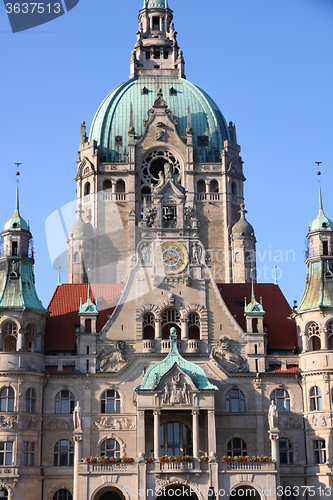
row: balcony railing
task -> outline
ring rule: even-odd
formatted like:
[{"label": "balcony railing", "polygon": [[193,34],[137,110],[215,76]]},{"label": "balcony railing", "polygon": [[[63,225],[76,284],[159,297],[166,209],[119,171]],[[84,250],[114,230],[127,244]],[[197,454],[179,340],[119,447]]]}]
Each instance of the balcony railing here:
[{"label": "balcony railing", "polygon": [[17,466],[8,466],[4,467],[0,467],[0,478],[11,478],[18,477],[19,475],[19,470]]},{"label": "balcony railing", "polygon": [[197,201],[220,201],[220,199],[221,193],[215,193],[199,192],[201,193],[196,193],[196,197]]},{"label": "balcony railing", "polygon": [[192,472],[195,470],[200,470],[200,464],[195,462],[164,462],[160,463],[160,471],[163,472]]},{"label": "balcony railing", "polygon": [[126,201],[126,193],[110,193],[107,192],[103,193],[103,201],[109,202],[110,201]]},{"label": "balcony railing", "polygon": [[155,340],[143,340],[143,351],[146,352],[155,352]]},{"label": "balcony railing", "polygon": [[150,194],[143,194],[145,195],[141,195],[141,200],[142,202],[151,203],[152,199],[152,195]]},{"label": "balcony railing", "polygon": [[275,470],[275,462],[244,462],[246,463],[240,462],[232,462],[230,463],[222,463],[222,470],[231,471],[266,471],[266,472]]},{"label": "balcony railing", "polygon": [[109,464],[87,463],[79,463],[79,473],[85,473],[87,472],[95,474],[109,474],[107,473],[113,474],[115,473],[120,474],[125,473],[130,473],[134,474],[137,473],[137,464],[133,463],[119,463]]}]

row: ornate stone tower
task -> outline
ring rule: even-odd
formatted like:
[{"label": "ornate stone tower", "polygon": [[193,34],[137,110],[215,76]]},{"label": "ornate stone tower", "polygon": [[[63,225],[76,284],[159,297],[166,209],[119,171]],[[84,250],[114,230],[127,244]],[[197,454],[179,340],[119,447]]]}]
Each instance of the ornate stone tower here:
[{"label": "ornate stone tower", "polygon": [[294,309],[294,315],[297,325],[300,349],[300,366],[303,378],[303,390],[304,414],[308,422],[306,433],[308,462],[318,464],[321,473],[326,473],[329,469],[328,465],[332,465],[332,457],[333,443],[332,438],[331,403],[333,396],[331,368],[333,364],[333,222],[324,215],[320,183],[319,180],[319,209],[317,217],[310,226],[308,235],[309,245],[306,251],[306,260],[307,270],[305,290],[298,307]]},{"label": "ornate stone tower", "polygon": [[[93,119],[88,138],[86,134],[85,123],[81,123],[78,166],[76,179],[78,206],[82,206],[82,222],[90,222],[94,229],[93,241],[88,253],[90,257],[89,264],[74,261],[81,258],[79,248],[86,247],[73,229],[74,240],[69,234],[69,282],[86,282],[87,278],[83,269],[90,268],[89,279],[91,283],[111,283],[124,281],[131,268],[143,233],[137,229],[145,211],[153,209],[160,213],[168,211],[170,217],[173,209],[168,201],[159,207],[155,191],[166,165],[171,165],[183,194],[183,209],[195,215],[197,233],[209,260],[214,278],[221,283],[249,281],[248,269],[255,266],[255,252],[251,252],[251,260],[246,260],[248,252],[255,249],[254,234],[231,238],[232,228],[238,220],[239,205],[244,202],[243,185],[245,180],[235,126],[231,121],[228,126],[216,103],[203,91],[185,79],[183,53],[179,50],[171,11],[166,0],[145,1],[139,15],[139,28],[130,64],[131,70],[130,79],[111,92],[102,103]],[[177,216],[174,220],[179,236],[183,229],[183,217]],[[241,249],[242,258],[234,263],[232,245],[236,257]]]}]

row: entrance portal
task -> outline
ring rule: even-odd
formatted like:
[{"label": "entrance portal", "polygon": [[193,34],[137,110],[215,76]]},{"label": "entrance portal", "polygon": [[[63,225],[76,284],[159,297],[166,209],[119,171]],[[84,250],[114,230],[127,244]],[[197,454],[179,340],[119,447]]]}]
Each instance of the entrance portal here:
[{"label": "entrance portal", "polygon": [[177,500],[189,499],[194,500],[198,500],[198,498],[194,491],[188,486],[183,484],[174,484],[176,485],[169,486],[161,490],[161,495],[158,495],[158,500],[175,500],[177,497]]},{"label": "entrance portal", "polygon": [[239,486],[235,488],[230,491],[230,500],[261,500],[261,499],[260,495],[256,489],[250,486],[244,485],[243,486]]},{"label": "entrance portal", "polygon": [[122,500],[120,495],[117,493],[113,491],[111,491],[103,493],[99,500]]}]

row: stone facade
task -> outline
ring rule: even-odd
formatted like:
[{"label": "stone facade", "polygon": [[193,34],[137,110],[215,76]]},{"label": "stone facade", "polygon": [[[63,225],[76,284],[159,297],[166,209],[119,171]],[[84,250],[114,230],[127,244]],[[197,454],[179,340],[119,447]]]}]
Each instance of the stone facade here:
[{"label": "stone facade", "polygon": [[[185,79],[183,55],[178,46],[171,13],[166,0],[145,0],[130,65],[130,80],[108,96],[96,114],[88,137],[82,121],[77,169],[77,220],[68,234],[68,284],[58,285],[46,311],[39,301],[34,285],[30,229],[19,213],[18,193],[14,216],[3,226],[0,276],[0,497],[12,500],[130,500],[189,495],[199,500],[248,496],[263,500],[291,497],[331,498],[333,489],[333,396],[332,377],[333,355],[332,222],[324,215],[320,193],[319,213],[309,230],[308,271],[304,295],[298,307],[291,310],[277,285],[256,284],[255,272],[255,234],[245,217],[243,165],[233,123],[227,124],[212,99]],[[192,457],[186,459],[161,459],[164,455]],[[246,457],[269,456],[269,461]]]}]

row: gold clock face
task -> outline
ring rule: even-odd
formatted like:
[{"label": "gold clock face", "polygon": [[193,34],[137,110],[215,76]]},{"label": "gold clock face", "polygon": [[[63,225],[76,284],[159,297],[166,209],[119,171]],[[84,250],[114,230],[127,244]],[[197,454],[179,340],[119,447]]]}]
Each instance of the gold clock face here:
[{"label": "gold clock face", "polygon": [[188,260],[186,249],[181,244],[174,242],[165,242],[158,247],[155,252],[154,258],[155,264],[167,274],[171,274],[178,273],[182,271],[186,268]]}]

